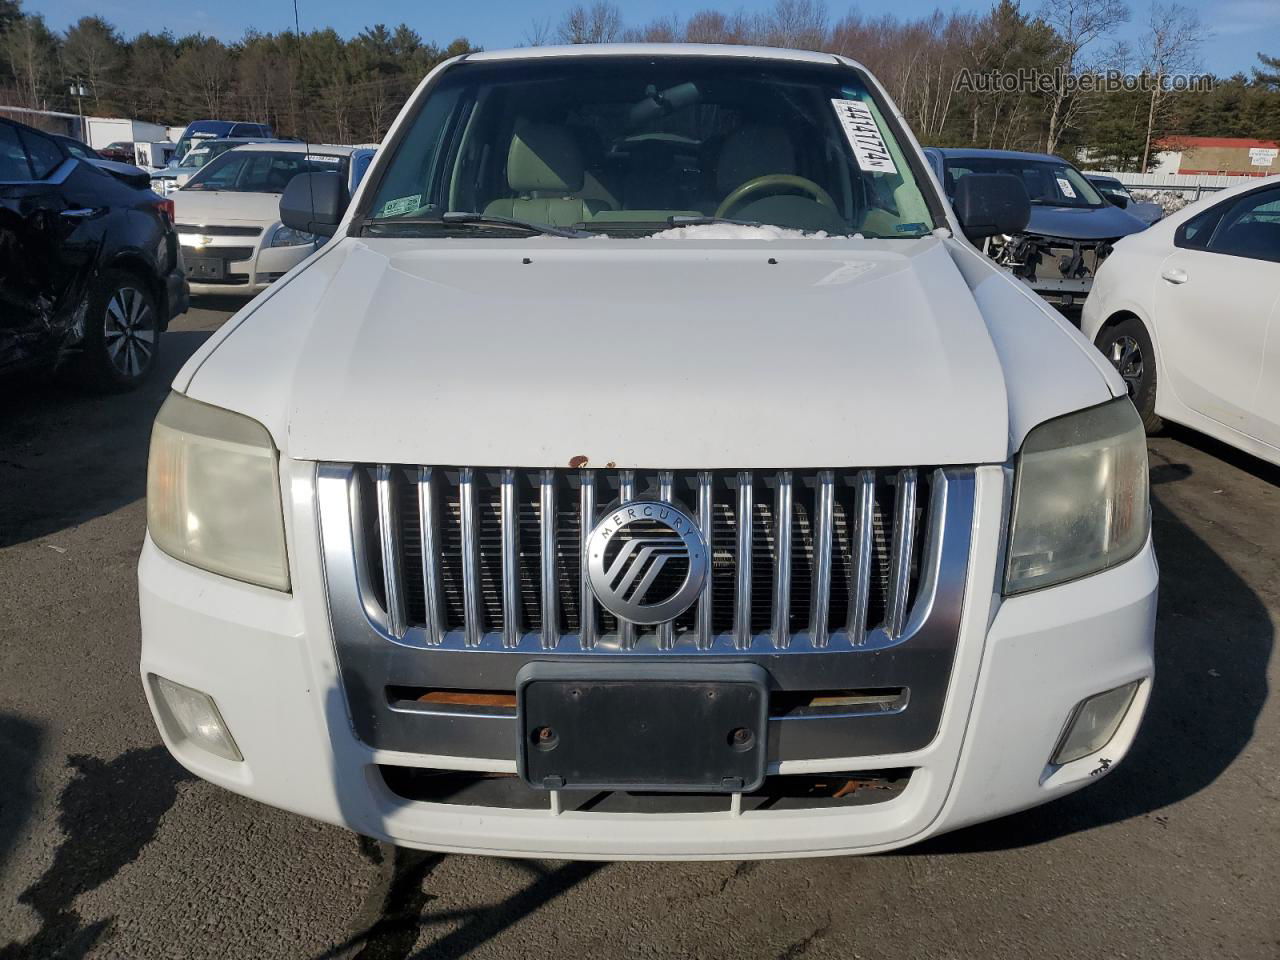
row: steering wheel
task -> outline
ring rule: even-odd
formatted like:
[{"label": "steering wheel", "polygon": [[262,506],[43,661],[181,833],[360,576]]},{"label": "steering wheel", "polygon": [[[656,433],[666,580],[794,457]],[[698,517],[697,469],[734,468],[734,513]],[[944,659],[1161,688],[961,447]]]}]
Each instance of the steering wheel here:
[{"label": "steering wheel", "polygon": [[715,216],[722,218],[727,217],[730,211],[743,204],[745,200],[761,193],[771,194],[786,189],[798,189],[806,193],[821,205],[836,210],[836,205],[829,193],[816,183],[806,178],[794,175],[782,174],[770,174],[755,178],[744,183],[732,191],[717,208]]}]

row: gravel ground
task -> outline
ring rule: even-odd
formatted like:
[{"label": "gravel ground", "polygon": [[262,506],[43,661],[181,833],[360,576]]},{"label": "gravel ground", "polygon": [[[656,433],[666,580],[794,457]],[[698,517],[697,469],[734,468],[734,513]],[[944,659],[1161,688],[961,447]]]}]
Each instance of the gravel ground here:
[{"label": "gravel ground", "polygon": [[4,389],[0,425],[0,959],[62,957],[430,958],[526,956],[852,958],[891,957],[1280,957],[1280,712],[1268,694],[1278,675],[1272,652],[1280,605],[1280,472],[1183,430],[1151,442],[1156,543],[1162,569],[1157,684],[1144,728],[1127,762],[1096,786],[1053,804],[892,855],[827,860],[698,864],[587,864],[523,862],[396,851],[227,793],[190,777],[168,757],[153,727],[139,684],[135,562],[144,527],[145,454],[151,421],[179,364],[229,315],[226,303],[207,303],[183,317],[163,340],[163,374],[138,394],[96,398],[36,379]]}]

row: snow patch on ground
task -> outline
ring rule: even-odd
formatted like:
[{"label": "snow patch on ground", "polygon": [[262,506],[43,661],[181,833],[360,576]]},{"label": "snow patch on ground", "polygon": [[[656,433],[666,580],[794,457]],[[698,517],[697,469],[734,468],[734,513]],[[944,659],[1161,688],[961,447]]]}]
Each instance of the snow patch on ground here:
[{"label": "snow patch on ground", "polygon": [[733,224],[700,224],[675,227],[652,234],[648,239],[669,239],[702,241],[709,240],[784,240],[807,239],[826,239],[830,236],[824,231],[810,232],[771,225],[754,226]]},{"label": "snow patch on ground", "polygon": [[1131,193],[1136,201],[1143,202],[1154,202],[1162,207],[1165,217],[1187,206],[1192,201],[1178,192],[1172,191],[1131,189]]}]

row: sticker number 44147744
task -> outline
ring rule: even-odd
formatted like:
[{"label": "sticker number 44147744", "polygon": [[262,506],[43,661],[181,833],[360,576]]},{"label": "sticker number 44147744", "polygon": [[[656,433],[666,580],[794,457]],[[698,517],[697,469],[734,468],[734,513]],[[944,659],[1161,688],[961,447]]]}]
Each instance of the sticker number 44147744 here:
[{"label": "sticker number 44147744", "polygon": [[874,117],[868,106],[862,100],[833,99],[832,103],[845,134],[854,152],[857,165],[866,172],[894,174],[898,171]]}]

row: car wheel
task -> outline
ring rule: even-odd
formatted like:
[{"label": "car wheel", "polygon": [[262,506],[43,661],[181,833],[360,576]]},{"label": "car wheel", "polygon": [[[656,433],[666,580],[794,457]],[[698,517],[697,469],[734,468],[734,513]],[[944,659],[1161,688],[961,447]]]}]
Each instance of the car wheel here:
[{"label": "car wheel", "polygon": [[156,300],[146,283],[133,274],[120,271],[107,271],[102,274],[90,294],[85,319],[83,350],[84,371],[91,383],[103,389],[125,390],[134,388],[144,381],[156,366],[160,339],[160,318]]},{"label": "car wheel", "polygon": [[1138,411],[1148,434],[1157,432],[1162,426],[1161,418],[1155,413],[1157,371],[1153,346],[1145,326],[1140,320],[1130,317],[1107,327],[1101,332],[1096,341],[1098,347],[1121,375],[1128,389],[1129,396]]}]

